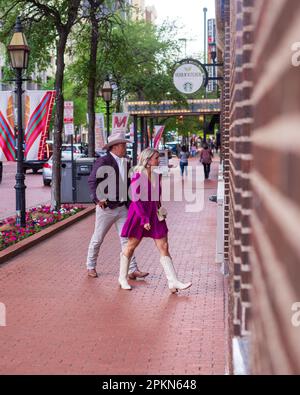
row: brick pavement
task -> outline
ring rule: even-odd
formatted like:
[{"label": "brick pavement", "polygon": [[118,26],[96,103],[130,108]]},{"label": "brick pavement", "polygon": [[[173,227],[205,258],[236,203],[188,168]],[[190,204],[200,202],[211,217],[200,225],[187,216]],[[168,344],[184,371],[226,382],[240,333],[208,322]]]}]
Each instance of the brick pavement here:
[{"label": "brick pavement", "polygon": [[[0,219],[5,218],[11,215],[15,215],[16,205],[16,193],[14,187],[16,183],[15,177],[17,165],[16,162],[3,162],[3,176],[2,183],[0,183]],[[26,207],[28,208],[33,207],[39,204],[44,203],[50,202],[51,196],[51,188],[43,185],[43,181],[41,171],[37,174],[32,174],[32,170],[28,170],[25,178],[26,192]]]},{"label": "brick pavement", "polygon": [[[225,374],[224,287],[223,278],[215,262],[216,204],[208,201],[208,197],[216,191],[216,180],[205,183],[205,210],[198,213],[186,213],[182,202],[167,202],[170,247],[180,279],[187,281],[192,279],[194,285],[188,290],[175,295],[169,295],[166,280],[159,262],[159,257],[152,240],[144,240],[136,253],[140,268],[151,272],[145,281],[130,281],[133,291],[120,290],[117,283],[118,271],[119,242],[115,229],[111,230],[104,242],[98,265],[99,279],[87,278],[85,267],[86,253],[94,222],[93,215],[87,218],[27,251],[0,267],[0,302],[5,303],[7,314],[7,327],[0,327],[0,374],[186,374]],[[213,179],[217,178],[217,162],[213,167]]]}]

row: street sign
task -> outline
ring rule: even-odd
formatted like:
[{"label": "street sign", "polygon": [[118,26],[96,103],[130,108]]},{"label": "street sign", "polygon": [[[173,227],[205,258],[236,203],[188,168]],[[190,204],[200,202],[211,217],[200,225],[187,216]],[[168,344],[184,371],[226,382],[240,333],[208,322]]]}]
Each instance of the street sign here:
[{"label": "street sign", "polygon": [[65,101],[64,104],[64,123],[73,123],[74,119],[74,109],[73,102],[71,101]]},{"label": "street sign", "polygon": [[64,104],[64,124],[65,134],[66,136],[73,135],[74,135],[74,108],[73,101],[65,101]]},{"label": "street sign", "polygon": [[66,123],[64,124],[65,134],[66,136],[73,135],[74,135],[74,124],[72,123]]}]

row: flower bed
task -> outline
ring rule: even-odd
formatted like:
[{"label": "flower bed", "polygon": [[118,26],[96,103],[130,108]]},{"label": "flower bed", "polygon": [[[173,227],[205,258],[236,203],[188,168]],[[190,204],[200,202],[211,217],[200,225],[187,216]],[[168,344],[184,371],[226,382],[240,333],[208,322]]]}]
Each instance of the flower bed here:
[{"label": "flower bed", "polygon": [[67,218],[83,210],[85,206],[63,205],[59,211],[52,211],[49,205],[43,205],[29,210],[26,214],[26,227],[22,228],[16,225],[16,217],[10,217],[0,221],[0,252],[8,247],[17,243],[22,240],[31,236],[50,226]]}]

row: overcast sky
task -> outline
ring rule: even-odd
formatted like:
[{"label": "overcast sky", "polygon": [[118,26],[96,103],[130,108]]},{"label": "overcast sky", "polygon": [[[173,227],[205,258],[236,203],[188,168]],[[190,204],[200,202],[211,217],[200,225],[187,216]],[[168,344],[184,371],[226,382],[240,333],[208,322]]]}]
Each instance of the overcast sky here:
[{"label": "overcast sky", "polygon": [[[172,20],[176,20],[178,25],[182,26],[178,38],[186,38],[187,56],[191,56],[203,52],[204,38],[204,32],[203,21],[204,21],[203,10],[205,6],[208,10],[207,15],[208,19],[215,17],[215,0],[145,0],[145,5],[154,5],[157,11],[158,17],[157,23],[159,24],[166,19]],[[184,57],[184,41],[181,41],[183,49],[182,54]]]}]

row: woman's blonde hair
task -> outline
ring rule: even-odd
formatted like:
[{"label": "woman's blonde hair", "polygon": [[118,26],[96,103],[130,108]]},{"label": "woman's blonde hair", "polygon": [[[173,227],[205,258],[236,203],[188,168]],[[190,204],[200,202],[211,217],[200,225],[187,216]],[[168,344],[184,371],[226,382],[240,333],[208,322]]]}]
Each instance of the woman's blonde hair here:
[{"label": "woman's blonde hair", "polygon": [[140,170],[146,169],[148,162],[155,153],[159,154],[159,152],[157,149],[151,148],[145,148],[140,154],[138,160],[137,169]]}]

